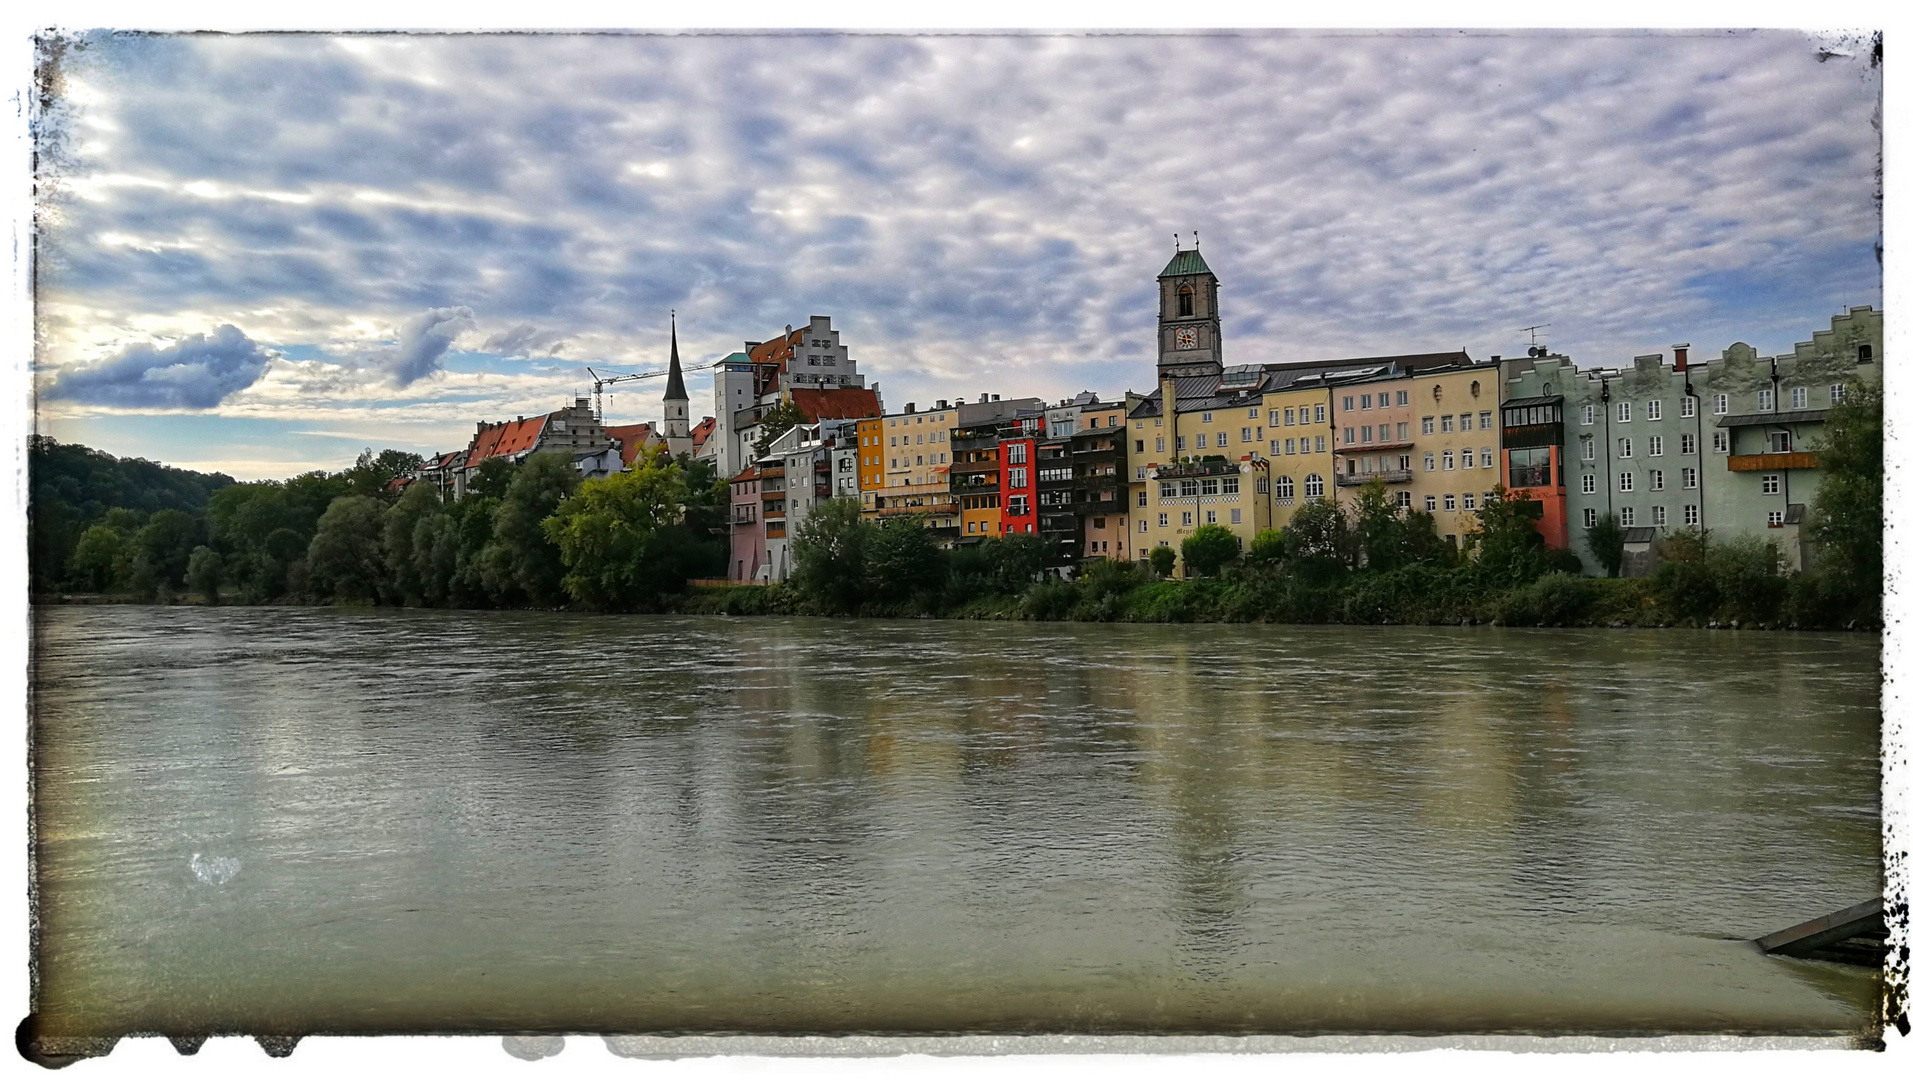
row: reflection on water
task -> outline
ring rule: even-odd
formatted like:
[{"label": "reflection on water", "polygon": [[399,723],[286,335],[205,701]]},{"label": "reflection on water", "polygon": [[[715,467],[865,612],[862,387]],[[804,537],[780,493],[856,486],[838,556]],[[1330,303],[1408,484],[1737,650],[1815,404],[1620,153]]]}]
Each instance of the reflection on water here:
[{"label": "reflection on water", "polygon": [[1862,970],[1757,956],[1746,939],[1879,893],[1877,639],[1852,636],[1409,628],[1080,626],[589,617],[544,614],[95,607],[38,611],[36,714],[41,935],[38,1004],[48,1034],[244,1030],[949,1031],[1852,1031],[1870,1025],[1880,981]]}]

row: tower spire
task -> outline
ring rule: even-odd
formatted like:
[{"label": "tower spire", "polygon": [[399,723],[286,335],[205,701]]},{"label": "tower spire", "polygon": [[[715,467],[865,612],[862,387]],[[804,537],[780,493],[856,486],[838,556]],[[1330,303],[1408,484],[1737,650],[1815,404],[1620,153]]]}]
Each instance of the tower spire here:
[{"label": "tower spire", "polygon": [[669,371],[664,395],[664,400],[682,400],[688,402],[688,397],[683,380],[675,324],[675,314],[674,309],[671,313],[671,342]]}]

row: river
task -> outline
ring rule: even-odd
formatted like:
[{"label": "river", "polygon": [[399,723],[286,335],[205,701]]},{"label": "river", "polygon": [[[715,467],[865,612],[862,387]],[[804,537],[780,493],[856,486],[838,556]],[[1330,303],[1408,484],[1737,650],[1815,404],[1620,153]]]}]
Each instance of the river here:
[{"label": "river", "polygon": [[1878,637],[1789,633],[1389,627],[1164,626],[608,616],[543,613],[100,606],[36,610],[37,1012],[45,1034],[400,1031],[1855,1032],[1873,1024],[1881,980],[1866,969],[1760,956],[1746,940],[1880,893]]}]

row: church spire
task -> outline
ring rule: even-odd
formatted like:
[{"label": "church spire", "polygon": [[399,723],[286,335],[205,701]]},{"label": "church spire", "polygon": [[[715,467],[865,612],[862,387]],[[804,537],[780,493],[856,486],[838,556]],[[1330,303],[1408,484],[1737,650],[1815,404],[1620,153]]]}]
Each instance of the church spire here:
[{"label": "church spire", "polygon": [[689,398],[683,381],[675,325],[675,311],[671,316],[671,346],[669,370],[666,389],[663,396],[666,401],[680,400],[688,402]]}]

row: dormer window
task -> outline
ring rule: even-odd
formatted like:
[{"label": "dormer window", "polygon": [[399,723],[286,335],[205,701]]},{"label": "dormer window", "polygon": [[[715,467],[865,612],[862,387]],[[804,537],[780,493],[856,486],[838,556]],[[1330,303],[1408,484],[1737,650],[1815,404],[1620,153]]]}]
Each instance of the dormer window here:
[{"label": "dormer window", "polygon": [[1192,287],[1184,284],[1178,292],[1177,302],[1178,306],[1178,317],[1192,317],[1194,313],[1194,291]]}]

